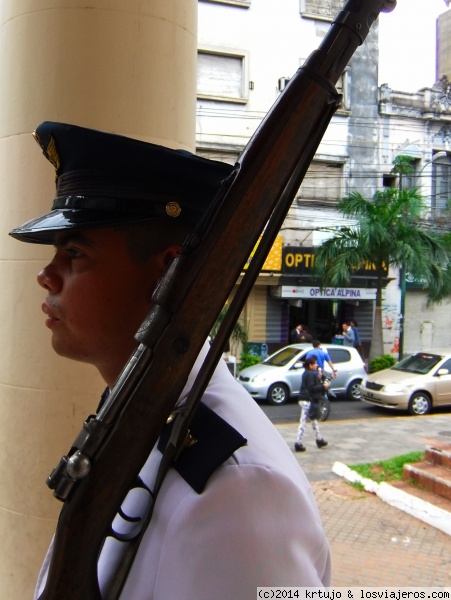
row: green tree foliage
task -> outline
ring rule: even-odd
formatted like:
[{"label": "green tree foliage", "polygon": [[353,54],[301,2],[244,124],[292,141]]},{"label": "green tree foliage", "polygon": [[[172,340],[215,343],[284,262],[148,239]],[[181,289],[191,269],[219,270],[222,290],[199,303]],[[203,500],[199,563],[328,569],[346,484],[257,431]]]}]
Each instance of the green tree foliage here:
[{"label": "green tree foliage", "polygon": [[[377,280],[376,307],[370,358],[383,355],[382,332],[382,300],[383,280],[387,269],[391,266],[404,269],[418,280],[424,281],[431,301],[439,301],[449,294],[451,287],[451,273],[447,270],[451,248],[451,236],[448,244],[443,237],[431,230],[422,227],[419,218],[424,212],[426,208],[424,199],[415,188],[406,189],[400,188],[389,188],[376,192],[372,200],[365,199],[360,193],[353,192],[339,202],[338,211],[345,218],[355,220],[355,225],[340,227],[331,231],[332,237],[325,241],[318,249],[315,256],[315,272],[320,279],[322,286],[341,286],[348,285],[355,270],[365,263],[374,264]],[[404,160],[394,165],[394,171],[407,173],[409,166]]]},{"label": "green tree foliage", "polygon": [[[230,337],[230,345],[235,347],[233,349],[234,354],[239,346],[245,347],[247,343],[248,339],[248,333],[244,325],[238,320],[235,324]],[[211,337],[214,339],[221,324],[227,312],[227,305],[221,311],[210,333]]]}]

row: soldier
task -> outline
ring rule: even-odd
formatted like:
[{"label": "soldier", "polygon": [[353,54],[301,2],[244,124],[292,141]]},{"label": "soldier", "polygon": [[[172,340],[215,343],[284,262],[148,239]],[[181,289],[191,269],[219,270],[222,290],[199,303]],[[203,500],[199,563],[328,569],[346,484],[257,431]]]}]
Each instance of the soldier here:
[{"label": "soldier", "polygon": [[[151,307],[152,291],[173,258],[177,255],[184,237],[195,228],[208,209],[221,181],[229,174],[232,167],[192,155],[119,136],[65,124],[47,122],[38,126],[35,136],[44,153],[56,168],[56,194],[51,211],[14,229],[10,234],[21,241],[54,245],[54,258],[38,274],[38,283],[47,292],[43,307],[46,325],[51,331],[53,349],[61,356],[95,365],[110,391],[136,344],[134,334]],[[186,448],[166,476],[156,500],[152,519],[143,537],[120,598],[151,598],[158,600],[214,598],[220,600],[245,600],[255,596],[257,586],[328,586],[330,582],[330,554],[318,512],[308,481],[284,441],[257,405],[231,375],[224,361],[220,361],[206,391],[193,423],[194,446]],[[108,592],[117,566],[121,563],[125,543],[108,536],[98,561],[98,577],[103,598]],[[161,455],[157,443],[139,476],[151,491]],[[121,511],[134,519],[142,515],[141,501],[131,493]],[[195,364],[179,402],[185,398],[207,353],[207,341]],[[45,584],[51,547],[37,586],[37,599]]]}]

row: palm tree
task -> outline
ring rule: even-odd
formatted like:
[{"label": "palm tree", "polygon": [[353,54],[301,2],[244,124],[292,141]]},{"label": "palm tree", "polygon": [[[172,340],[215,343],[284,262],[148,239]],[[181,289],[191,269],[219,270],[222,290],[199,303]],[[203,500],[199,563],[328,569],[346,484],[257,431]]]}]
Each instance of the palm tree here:
[{"label": "palm tree", "polygon": [[315,256],[315,273],[321,277],[321,286],[341,286],[349,284],[353,273],[363,263],[368,262],[374,264],[377,278],[376,287],[376,306],[372,340],[369,356],[370,359],[383,354],[382,321],[382,301],[383,279],[389,266],[401,268],[415,276],[416,279],[425,280],[425,286],[433,292],[432,301],[440,300],[446,292],[445,284],[449,254],[445,244],[437,234],[420,227],[417,219],[425,209],[424,200],[416,188],[406,189],[398,188],[390,188],[377,192],[372,200],[367,200],[359,193],[353,192],[339,202],[338,211],[343,217],[355,219],[356,225],[339,227],[318,249]]}]

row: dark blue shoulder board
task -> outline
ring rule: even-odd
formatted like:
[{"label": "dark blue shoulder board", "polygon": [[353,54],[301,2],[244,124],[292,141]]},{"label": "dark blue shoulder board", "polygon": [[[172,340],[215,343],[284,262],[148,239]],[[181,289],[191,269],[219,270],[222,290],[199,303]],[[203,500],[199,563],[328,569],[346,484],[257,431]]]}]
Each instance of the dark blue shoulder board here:
[{"label": "dark blue shoulder board", "polygon": [[[236,430],[212,410],[204,404],[200,403],[190,425],[190,433],[196,442],[183,450],[172,466],[191,487],[198,493],[202,493],[208,480],[215,470],[222,464],[238,449],[246,444],[247,440]],[[158,444],[158,449],[163,452],[169,439],[174,421],[173,421],[162,430]]]}]

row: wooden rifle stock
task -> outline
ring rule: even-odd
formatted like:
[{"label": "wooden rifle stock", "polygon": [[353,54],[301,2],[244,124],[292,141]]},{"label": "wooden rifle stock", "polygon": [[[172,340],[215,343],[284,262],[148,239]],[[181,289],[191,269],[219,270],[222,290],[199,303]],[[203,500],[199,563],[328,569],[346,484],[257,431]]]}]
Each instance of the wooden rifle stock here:
[{"label": "wooden rifle stock", "polygon": [[154,305],[137,334],[138,348],[125,367],[109,398],[98,414],[87,421],[69,453],[51,475],[49,484],[64,503],[58,522],[47,580],[39,600],[97,600],[101,598],[97,577],[97,561],[104,539],[109,535],[111,524],[128,491],[132,488],[180,395],[195,361],[218,315],[225,304],[262,232],[266,227],[266,232],[251,263],[243,292],[217,343],[213,345],[201,374],[194,386],[187,412],[193,411],[220,357],[223,345],[287,213],[292,201],[340,99],[334,86],[355,50],[364,40],[372,23],[382,10],[394,9],[397,0],[348,0],[319,47],[290,81],[246,147],[218,198],[214,214],[198,238],[189,240],[181,255],[173,261],[154,293]]}]

